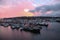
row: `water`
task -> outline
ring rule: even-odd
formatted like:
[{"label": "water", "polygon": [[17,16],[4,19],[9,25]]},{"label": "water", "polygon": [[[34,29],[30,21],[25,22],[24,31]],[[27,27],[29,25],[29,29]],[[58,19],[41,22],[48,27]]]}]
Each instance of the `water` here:
[{"label": "water", "polygon": [[0,26],[0,40],[60,40],[60,23],[54,22],[53,23],[49,23],[49,24],[48,28],[45,27],[44,26],[40,32],[40,34],[36,34],[28,32],[22,31],[22,32],[19,30],[15,30],[17,29],[13,30],[9,27],[4,27]]}]

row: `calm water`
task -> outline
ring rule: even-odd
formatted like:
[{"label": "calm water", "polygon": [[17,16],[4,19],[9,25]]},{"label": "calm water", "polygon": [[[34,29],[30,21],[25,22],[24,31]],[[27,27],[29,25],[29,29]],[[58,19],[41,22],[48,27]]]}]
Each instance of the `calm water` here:
[{"label": "calm water", "polygon": [[0,40],[60,40],[60,23],[54,22],[53,23],[49,23],[49,24],[48,28],[44,27],[42,29],[40,32],[40,34],[36,34],[28,32],[22,31],[22,32],[19,30],[13,30],[9,27],[5,27],[7,28],[0,26]]}]

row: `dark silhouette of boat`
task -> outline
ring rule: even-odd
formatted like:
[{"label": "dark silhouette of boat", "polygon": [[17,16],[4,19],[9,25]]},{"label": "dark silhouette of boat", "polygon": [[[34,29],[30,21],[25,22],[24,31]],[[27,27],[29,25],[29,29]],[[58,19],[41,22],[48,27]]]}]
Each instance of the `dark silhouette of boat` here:
[{"label": "dark silhouette of boat", "polygon": [[60,19],[56,19],[56,22],[60,22]]},{"label": "dark silhouette of boat", "polygon": [[35,27],[37,28],[32,27],[34,28],[28,27],[23,27],[19,30],[24,31],[26,31],[34,33],[40,33],[40,28]]},{"label": "dark silhouette of boat", "polygon": [[35,24],[37,25],[44,26],[48,26],[48,24]]}]

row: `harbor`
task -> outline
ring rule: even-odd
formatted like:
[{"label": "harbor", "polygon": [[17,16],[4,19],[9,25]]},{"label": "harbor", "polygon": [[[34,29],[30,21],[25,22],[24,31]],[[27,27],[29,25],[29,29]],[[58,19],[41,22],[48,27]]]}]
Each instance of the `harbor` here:
[{"label": "harbor", "polygon": [[0,40],[60,40],[60,0],[0,0]]},{"label": "harbor", "polygon": [[[39,19],[36,18],[36,19],[31,19],[29,18],[29,21],[28,18],[26,19],[23,18],[23,19],[18,19],[16,20],[15,18],[12,18],[12,19],[4,19],[4,20],[2,19],[2,20],[0,20],[0,38],[2,40],[6,39],[6,40],[60,40],[60,35],[59,34],[60,34],[60,23],[59,22],[54,21],[51,19],[50,21],[48,21],[46,19],[40,19],[40,18]],[[13,19],[13,20],[12,19]],[[15,20],[14,19],[15,19]],[[52,20],[52,21],[51,21]]]}]

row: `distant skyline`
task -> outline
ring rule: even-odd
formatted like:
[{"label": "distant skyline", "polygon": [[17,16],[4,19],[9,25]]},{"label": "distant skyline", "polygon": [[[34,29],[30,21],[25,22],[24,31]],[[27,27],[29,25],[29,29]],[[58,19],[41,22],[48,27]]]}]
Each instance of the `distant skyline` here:
[{"label": "distant skyline", "polygon": [[[43,16],[45,14],[47,16],[46,14],[52,15],[53,14],[53,15],[58,15],[59,14],[60,15],[59,11],[60,12],[60,10],[57,10],[57,11],[52,11],[53,10],[45,12],[44,14],[39,10],[39,12],[36,12],[36,11],[35,12],[30,12],[30,10],[35,10],[37,8],[42,6],[47,5],[52,7],[53,6],[54,7],[56,8],[56,6],[55,5],[60,4],[60,0],[0,0],[0,18],[8,18],[8,17],[20,17],[20,16],[41,16],[41,15]],[[42,10],[43,12],[46,8]],[[55,14],[53,14],[54,12]],[[43,7],[43,8],[45,8]],[[51,5],[52,5],[52,6]],[[53,5],[54,5],[54,6]],[[60,7],[60,6],[59,6]],[[60,9],[60,8],[59,9]],[[56,13],[55,12],[56,12]]]}]

